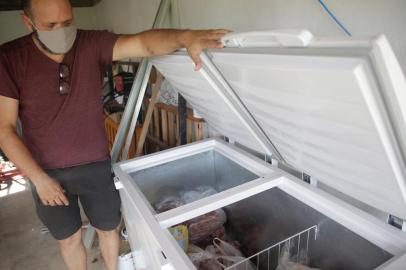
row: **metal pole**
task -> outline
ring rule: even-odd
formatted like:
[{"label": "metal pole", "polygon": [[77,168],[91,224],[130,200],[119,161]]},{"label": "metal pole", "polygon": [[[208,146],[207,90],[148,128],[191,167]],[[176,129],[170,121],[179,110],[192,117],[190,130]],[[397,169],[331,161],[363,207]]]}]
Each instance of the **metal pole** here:
[{"label": "metal pole", "polygon": [[148,60],[147,62],[147,66],[146,71],[142,80],[142,83],[139,89],[139,95],[136,101],[133,117],[132,117],[129,130],[128,131],[125,145],[122,151],[122,155],[121,160],[125,160],[128,158],[128,154],[136,126],[138,118],[139,112],[140,112],[147,85],[150,74],[152,67]]},{"label": "metal pole", "polygon": [[[113,163],[117,162],[126,134],[128,133],[127,137],[128,136],[133,136],[133,131],[130,135],[129,131],[129,127],[132,120],[134,121],[138,118],[140,106],[136,108],[137,101],[140,100],[142,101],[144,92],[142,89],[144,79],[149,77],[150,70],[148,70],[149,62],[148,58],[143,58],[137,72],[137,74],[130,93],[118,130],[111,152],[111,162]],[[161,1],[156,17],[154,21],[153,28],[157,28],[162,27],[167,14],[168,14],[171,3],[171,0],[161,0]],[[122,151],[127,153],[128,151]]]},{"label": "metal pole", "polygon": [[178,96],[178,109],[179,133],[179,139],[180,145],[183,145],[187,143],[187,103],[185,98],[179,93]]}]

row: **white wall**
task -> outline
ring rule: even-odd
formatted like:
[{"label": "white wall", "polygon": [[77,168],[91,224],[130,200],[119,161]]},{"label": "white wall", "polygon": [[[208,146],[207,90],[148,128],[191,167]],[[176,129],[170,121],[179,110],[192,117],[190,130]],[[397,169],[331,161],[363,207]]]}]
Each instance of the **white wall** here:
[{"label": "white wall", "polygon": [[[184,28],[226,28],[238,31],[277,28],[295,28],[308,29],[316,35],[329,36],[344,35],[321,8],[317,0],[173,0],[178,2],[180,13],[180,25]],[[401,64],[406,72],[406,35],[404,29],[406,25],[406,0],[324,0],[330,8],[355,36],[369,36],[383,33],[387,35]],[[159,4],[159,0],[103,0],[94,8],[99,22],[99,28],[112,30],[118,33],[135,33],[150,28]]]},{"label": "white wall", "polygon": [[[0,44],[14,39],[24,35],[28,34],[28,31],[23,23],[21,16],[21,11],[4,11],[0,13]],[[98,24],[96,16],[93,8],[74,8],[74,14],[77,26],[81,28],[88,29],[92,29],[96,28]]]},{"label": "white wall", "polygon": [[4,12],[0,12],[0,44],[12,40],[28,33],[25,26],[24,25],[21,18],[21,11],[2,11]]},{"label": "white wall", "polygon": [[[226,28],[236,31],[279,28],[296,28],[307,29],[319,36],[339,36],[343,34],[322,9],[317,0],[173,0],[179,7],[179,20],[181,28]],[[406,0],[324,0],[330,8],[355,36],[369,36],[384,33],[388,38],[405,72],[406,70],[406,35],[404,29],[406,25]],[[77,25],[82,28],[93,29],[105,29],[123,34],[134,33],[151,28],[155,14],[158,8],[160,0],[103,0],[93,8],[74,8]],[[27,33],[19,17],[19,12],[0,12],[0,43],[7,41]]]},{"label": "white wall", "polygon": [[93,8],[94,9],[98,22],[98,28],[112,31],[116,33],[125,34],[137,33],[143,30],[149,29],[152,27],[153,21],[159,5],[159,0],[103,0]]}]

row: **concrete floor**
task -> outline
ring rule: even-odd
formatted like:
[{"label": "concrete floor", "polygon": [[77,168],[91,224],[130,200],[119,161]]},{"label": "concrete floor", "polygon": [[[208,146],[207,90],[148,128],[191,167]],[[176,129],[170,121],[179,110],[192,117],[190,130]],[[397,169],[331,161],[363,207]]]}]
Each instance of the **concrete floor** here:
[{"label": "concrete floor", "polygon": [[[62,258],[60,254],[58,244],[49,233],[43,234],[40,230],[44,227],[38,218],[37,218],[30,189],[7,195],[8,192],[14,192],[19,189],[23,189],[24,186],[14,182],[8,190],[1,190],[0,197],[0,270],[61,270],[66,269]],[[88,253],[88,262],[89,270],[101,270],[105,269],[97,246]]]}]

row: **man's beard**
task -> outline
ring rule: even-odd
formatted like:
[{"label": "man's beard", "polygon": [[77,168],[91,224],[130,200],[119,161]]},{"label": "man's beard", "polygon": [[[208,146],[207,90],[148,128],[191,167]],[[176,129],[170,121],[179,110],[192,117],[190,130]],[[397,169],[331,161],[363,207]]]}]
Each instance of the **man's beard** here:
[{"label": "man's beard", "polygon": [[38,32],[35,30],[33,31],[34,37],[38,42],[42,49],[43,49],[47,52],[53,55],[63,55],[59,53],[56,53],[52,51],[39,39]]}]

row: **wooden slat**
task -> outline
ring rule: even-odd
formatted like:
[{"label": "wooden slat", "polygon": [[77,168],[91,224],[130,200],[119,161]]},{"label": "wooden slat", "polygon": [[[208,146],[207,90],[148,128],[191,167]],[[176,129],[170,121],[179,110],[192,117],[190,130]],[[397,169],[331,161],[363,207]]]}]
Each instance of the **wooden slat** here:
[{"label": "wooden slat", "polygon": [[[156,103],[155,107],[159,109],[163,109],[169,112],[171,112],[175,114],[176,115],[178,115],[178,111],[177,106],[170,105],[162,103]],[[203,118],[197,118],[193,116],[193,110],[189,108],[187,110],[187,119],[189,119],[195,122],[205,122]]]},{"label": "wooden slat", "polygon": [[159,97],[159,92],[163,78],[162,75],[158,75],[156,83],[153,85],[151,98],[148,107],[143,126],[138,143],[136,151],[136,155],[139,156],[142,152],[146,136],[150,127],[150,123],[153,115],[155,105]]},{"label": "wooden slat", "polygon": [[191,143],[193,140],[193,128],[192,121],[189,119],[187,119],[187,143]]},{"label": "wooden slat", "polygon": [[148,134],[146,139],[156,145],[162,150],[164,150],[170,148],[167,144],[163,143],[160,139],[150,135],[149,136]]},{"label": "wooden slat", "polygon": [[161,119],[162,141],[167,144],[168,144],[168,112],[165,110],[161,110]]},{"label": "wooden slat", "polygon": [[175,146],[176,144],[175,134],[176,130],[175,119],[175,114],[171,112],[168,112],[168,133],[169,145],[171,146]]},{"label": "wooden slat", "polygon": [[179,115],[176,115],[175,122],[176,122],[176,126],[175,137],[176,144],[177,146],[180,145],[179,129]]},{"label": "wooden slat", "polygon": [[154,135],[155,137],[160,138],[160,125],[159,112],[158,107],[157,109],[154,105],[154,117],[153,115],[154,121]]},{"label": "wooden slat", "polygon": [[138,142],[141,135],[142,129],[143,131],[143,126],[137,124],[134,136],[133,137],[132,142],[129,149],[128,155],[128,159],[131,159],[137,156],[136,153],[136,152],[138,146]]},{"label": "wooden slat", "polygon": [[195,140],[198,141],[202,140],[202,135],[203,135],[202,131],[202,127],[201,123],[197,122],[194,123],[195,127]]},{"label": "wooden slat", "polygon": [[[155,105],[154,112],[154,117],[153,115],[154,121],[154,133],[149,135],[153,135],[157,138],[161,138],[160,120],[160,115],[159,110]],[[159,151],[159,146],[157,145],[151,145],[151,142],[149,145],[153,147],[154,151]]]},{"label": "wooden slat", "polygon": [[[115,122],[118,121],[105,114],[105,119],[104,124],[105,122],[105,128],[108,141],[109,150],[111,151],[118,129],[119,123]],[[136,147],[136,142],[140,132],[141,127],[138,124],[135,131],[136,134],[133,137],[129,150],[128,154],[128,158],[132,158],[135,157]],[[121,154],[121,149],[120,152]]]}]

